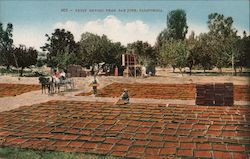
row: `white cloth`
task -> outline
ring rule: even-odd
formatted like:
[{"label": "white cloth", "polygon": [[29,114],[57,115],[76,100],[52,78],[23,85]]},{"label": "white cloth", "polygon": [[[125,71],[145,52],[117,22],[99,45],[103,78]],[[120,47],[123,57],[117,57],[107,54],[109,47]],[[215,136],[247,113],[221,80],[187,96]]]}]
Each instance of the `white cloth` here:
[{"label": "white cloth", "polygon": [[142,66],[142,74],[143,76],[146,75],[146,67],[144,66]]},{"label": "white cloth", "polygon": [[54,76],[52,76],[53,79],[55,83],[60,83],[60,79],[58,77]]},{"label": "white cloth", "polygon": [[62,77],[66,78],[66,76],[65,72],[61,72],[60,75],[60,77]]}]

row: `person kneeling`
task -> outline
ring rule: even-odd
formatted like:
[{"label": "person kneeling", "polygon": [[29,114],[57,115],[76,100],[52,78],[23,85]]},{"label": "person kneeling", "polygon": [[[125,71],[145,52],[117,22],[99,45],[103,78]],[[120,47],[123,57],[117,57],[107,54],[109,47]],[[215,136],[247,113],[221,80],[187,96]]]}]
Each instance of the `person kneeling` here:
[{"label": "person kneeling", "polygon": [[128,104],[129,102],[129,97],[128,90],[126,89],[124,89],[124,91],[120,97],[120,98],[116,103],[116,104],[121,105]]}]

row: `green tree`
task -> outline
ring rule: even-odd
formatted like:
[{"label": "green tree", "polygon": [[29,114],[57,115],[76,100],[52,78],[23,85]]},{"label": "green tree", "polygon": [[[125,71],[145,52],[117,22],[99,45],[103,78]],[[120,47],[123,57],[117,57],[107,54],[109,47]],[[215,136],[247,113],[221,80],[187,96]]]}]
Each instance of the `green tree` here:
[{"label": "green tree", "polygon": [[186,15],[185,11],[181,9],[176,9],[178,10],[174,10],[168,13],[167,18],[167,35],[169,39],[178,40],[184,40],[186,35],[188,31],[188,27],[186,21]]},{"label": "green tree", "polygon": [[[47,37],[47,43],[45,43],[45,45],[40,48],[47,53],[47,65],[51,67],[56,67],[59,65],[59,61],[57,58],[65,55],[61,55],[59,54],[70,54],[70,58],[69,63],[75,63],[78,46],[75,42],[73,34],[71,32],[67,31],[64,29],[55,29],[55,30],[50,37],[47,33],[45,36]],[[69,50],[67,51],[69,52],[65,53],[66,48]]]},{"label": "green tree", "polygon": [[79,52],[77,56],[77,63],[83,66],[91,66],[95,64],[95,63],[99,63],[102,62],[102,58],[100,50],[101,42],[100,44],[101,39],[99,36],[88,32],[81,34],[81,38],[78,44],[79,44]]},{"label": "green tree", "polygon": [[240,58],[239,63],[241,63],[241,67],[248,67],[249,69],[250,65],[250,35],[247,36],[245,31],[244,30],[243,37],[241,40],[241,44],[242,42],[241,46],[242,46],[240,50],[241,50]]},{"label": "green tree", "polygon": [[[168,13],[167,18],[167,28],[160,32],[158,36],[157,37],[155,46],[156,50],[156,51],[159,55],[163,53],[161,52],[165,52],[164,49],[166,49],[166,52],[169,52],[169,50],[170,49],[166,48],[166,44],[169,45],[167,44],[176,43],[173,41],[182,41],[185,39],[188,29],[187,23],[186,20],[186,15],[185,11],[181,9],[176,9],[178,10],[174,10]],[[166,64],[166,59],[162,57],[164,56],[159,56],[158,61],[159,64],[163,66]],[[170,64],[173,68],[173,73],[176,67],[175,62],[174,63],[173,59],[169,59],[167,63],[172,63]]]},{"label": "green tree", "polygon": [[224,15],[222,14],[216,13],[212,13],[208,15],[208,22],[209,34],[211,34],[218,37],[225,38],[229,36],[234,32],[233,25],[233,21],[232,17],[224,17]]},{"label": "green tree", "polygon": [[157,55],[155,49],[147,42],[139,41],[134,42],[129,44],[128,43],[127,50],[131,52],[131,51],[135,53],[137,56],[139,63],[139,64],[143,65],[156,64]]},{"label": "green tree", "polygon": [[62,51],[57,53],[57,54],[55,58],[55,62],[57,63],[57,67],[60,69],[66,70],[71,63],[72,61],[72,56],[74,55],[69,52],[69,48],[68,46]]},{"label": "green tree", "polygon": [[162,47],[164,43],[166,43],[168,40],[168,31],[169,30],[165,29],[159,33],[156,39],[155,47],[157,50],[158,52],[161,46]]},{"label": "green tree", "polygon": [[234,71],[234,75],[237,75],[237,68],[239,65],[240,59],[241,53],[240,55],[242,49],[241,42],[241,38],[235,34],[232,34],[223,41],[225,41],[224,43],[226,55],[228,56],[228,60],[227,63],[229,66],[231,63],[232,68]]},{"label": "green tree", "polygon": [[36,65],[37,67],[41,67],[45,65],[47,60],[47,57],[45,52],[38,52],[37,64]]},{"label": "green tree", "polygon": [[0,58],[0,65],[2,65],[7,66],[8,70],[12,60],[13,58],[13,54],[12,56],[11,51],[13,48],[13,38],[12,40],[13,25],[10,23],[8,23],[6,28],[4,31],[3,25],[4,24],[0,23]]},{"label": "green tree", "polygon": [[99,36],[95,34],[87,32],[81,35],[81,39],[79,42],[79,52],[77,56],[77,63],[83,66],[92,66],[99,63],[105,62],[106,64],[113,65],[120,65],[121,54],[125,51],[124,47],[118,42],[119,43],[114,43],[109,39],[108,39],[106,35]]},{"label": "green tree", "polygon": [[243,34],[243,38],[240,40],[238,46],[239,44],[240,49],[238,50],[240,50],[239,59],[237,63],[236,61],[236,65],[240,67],[241,68],[241,72],[243,67],[248,67],[249,69],[250,65],[250,35],[247,36],[246,32],[244,30]]},{"label": "green tree", "polygon": [[196,65],[197,65],[199,60],[198,58],[200,53],[199,50],[198,45],[198,41],[195,37],[195,34],[193,30],[191,33],[191,34],[187,40],[187,43],[189,52],[187,60],[187,67],[188,67],[190,71],[190,76],[192,73],[192,68]]},{"label": "green tree", "polygon": [[204,72],[208,69],[211,69],[213,67],[214,63],[214,58],[212,53],[213,51],[213,44],[211,38],[208,34],[204,33],[198,36],[198,40],[196,44],[195,45],[195,51],[199,54],[195,54],[197,55],[197,61],[196,65],[200,65],[203,68]]},{"label": "green tree", "polygon": [[163,58],[164,65],[170,65],[174,68],[178,68],[180,71],[182,75],[183,73],[183,67],[184,69],[187,65],[187,62],[189,54],[189,51],[187,43],[185,41],[177,40],[172,40],[174,41],[169,41],[165,43],[161,49],[160,53],[161,55],[162,60]]},{"label": "green tree", "polygon": [[225,18],[223,14],[213,13],[208,15],[208,22],[209,33],[208,33],[211,38],[212,47],[214,60],[215,62],[215,66],[220,70],[218,71],[222,72],[222,67],[227,67],[229,63],[232,67],[234,70],[235,64],[235,59],[236,59],[238,55],[237,56],[238,49],[236,44],[238,40],[236,28],[233,28],[233,18],[231,17],[226,17]]},{"label": "green tree", "polygon": [[23,69],[32,65],[35,65],[37,63],[37,59],[38,53],[35,49],[31,48],[31,47],[27,49],[24,45],[20,45],[19,47],[15,48],[14,48],[13,52],[15,59],[16,60],[12,60],[12,64],[11,65],[18,67],[22,68],[21,69],[20,74],[21,77],[23,74]]},{"label": "green tree", "polygon": [[120,42],[113,43],[113,42],[108,41],[104,40],[106,41],[106,46],[105,43],[103,48],[106,48],[106,51],[102,52],[104,53],[103,56],[103,60],[106,64],[110,65],[114,65],[120,67],[121,65],[121,54],[125,52],[126,48],[122,46]]}]

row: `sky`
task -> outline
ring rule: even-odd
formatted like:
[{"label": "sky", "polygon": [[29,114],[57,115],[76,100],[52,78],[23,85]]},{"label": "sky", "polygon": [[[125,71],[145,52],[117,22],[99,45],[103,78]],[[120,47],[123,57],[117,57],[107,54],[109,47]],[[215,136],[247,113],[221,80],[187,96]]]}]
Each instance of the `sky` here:
[{"label": "sky", "polygon": [[234,21],[233,25],[238,31],[240,36],[245,29],[249,33],[250,24],[249,19],[250,14],[249,7],[250,0],[155,0],[153,1],[147,0],[76,0],[4,0],[0,0],[0,22],[6,27],[7,22],[14,25],[13,35],[14,45],[24,44],[29,47],[33,47],[41,51],[40,47],[46,43],[45,33],[51,35],[56,28],[63,28],[71,32],[74,36],[76,41],[79,41],[83,32],[91,32],[100,35],[105,34],[110,39],[115,42],[120,42],[124,45],[139,40],[146,41],[154,45],[157,36],[166,26],[166,17],[169,12],[176,9],[181,9],[185,10],[187,16],[188,34],[194,31],[196,35],[208,31],[207,24],[209,14],[216,12],[222,14],[227,17],[231,16]]}]

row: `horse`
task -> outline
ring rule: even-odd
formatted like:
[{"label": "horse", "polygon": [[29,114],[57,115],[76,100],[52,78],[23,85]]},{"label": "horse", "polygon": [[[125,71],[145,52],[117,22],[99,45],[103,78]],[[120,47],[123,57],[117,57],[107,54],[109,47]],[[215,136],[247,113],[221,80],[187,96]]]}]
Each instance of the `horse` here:
[{"label": "horse", "polygon": [[39,79],[39,83],[41,84],[42,90],[42,95],[44,91],[46,94],[46,87],[48,89],[48,93],[51,93],[52,84],[50,80],[50,78],[42,76],[40,76]]},{"label": "horse", "polygon": [[57,92],[61,91],[60,90],[60,82],[59,78],[55,76],[51,76],[52,88],[52,92],[54,92],[55,93],[57,89]]},{"label": "horse", "polygon": [[57,92],[60,92],[60,88],[61,86],[65,86],[65,89],[67,89],[68,84],[72,90],[74,87],[74,83],[73,79],[69,78],[66,78],[62,76],[58,78],[59,77],[54,76],[50,77],[52,78],[53,92],[56,92],[57,89]]}]

